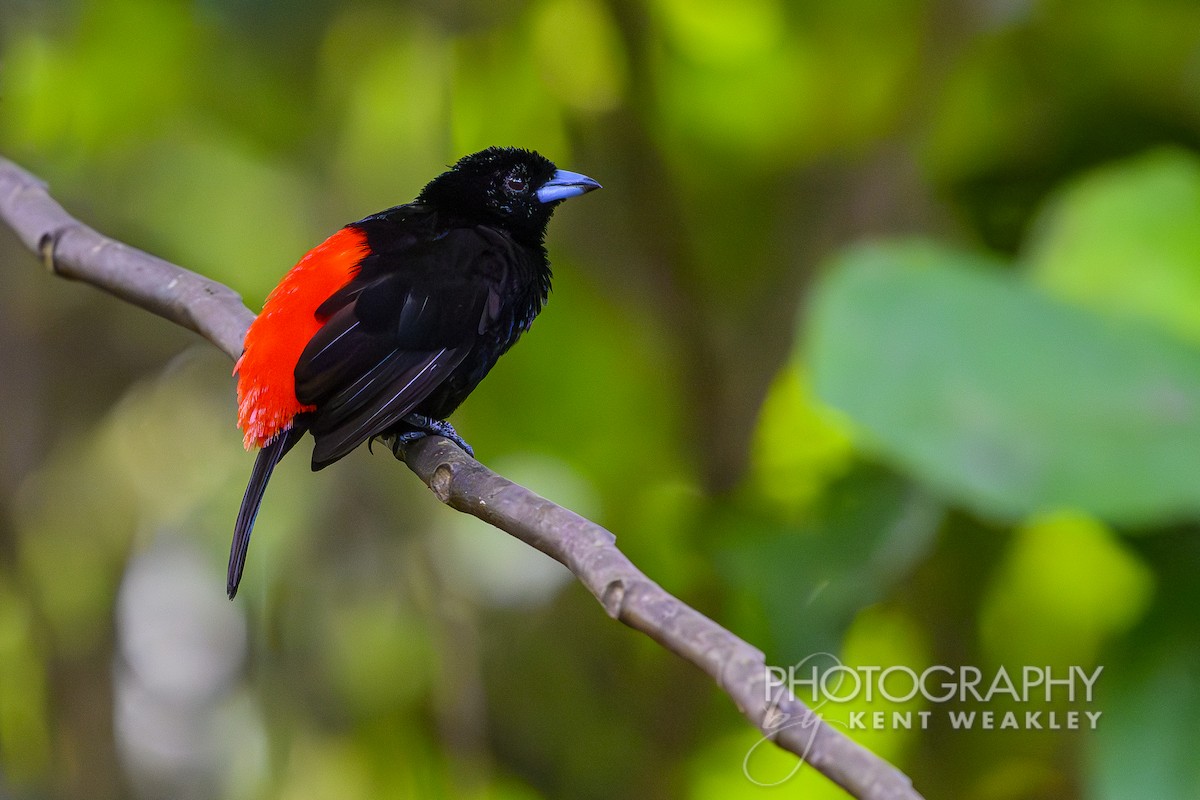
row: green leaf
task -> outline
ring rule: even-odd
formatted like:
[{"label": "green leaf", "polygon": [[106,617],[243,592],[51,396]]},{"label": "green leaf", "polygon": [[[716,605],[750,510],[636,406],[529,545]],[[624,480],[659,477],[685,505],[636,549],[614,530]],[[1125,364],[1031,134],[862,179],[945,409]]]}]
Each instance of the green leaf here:
[{"label": "green leaf", "polygon": [[853,450],[849,427],[829,408],[815,401],[808,381],[795,364],[777,376],[762,404],[751,448],[750,481],[764,502],[784,513],[798,514],[811,507],[832,480],[845,474],[852,466]]},{"label": "green leaf", "polygon": [[[1137,554],[1111,531],[1090,518],[1072,512],[1039,517],[1019,529],[984,598],[980,623],[982,645],[995,664],[1095,665],[1100,646],[1133,626],[1144,614],[1150,602],[1155,583],[1154,575]],[[1035,618],[1041,624],[1029,625]]]},{"label": "green leaf", "polygon": [[1068,186],[1042,216],[1028,256],[1032,278],[1054,294],[1106,312],[1152,320],[1190,340],[1200,343],[1200,158],[1181,150],[1161,150],[1093,172]]},{"label": "green leaf", "polygon": [[996,268],[994,261],[922,243],[864,247],[851,251],[826,276],[816,291],[806,339],[816,394],[851,416],[871,449],[961,504],[985,515],[1019,519],[1037,511],[1077,508],[1114,523],[1154,522],[1200,509],[1200,353],[1171,337],[1132,321],[1113,321],[1053,301]]}]

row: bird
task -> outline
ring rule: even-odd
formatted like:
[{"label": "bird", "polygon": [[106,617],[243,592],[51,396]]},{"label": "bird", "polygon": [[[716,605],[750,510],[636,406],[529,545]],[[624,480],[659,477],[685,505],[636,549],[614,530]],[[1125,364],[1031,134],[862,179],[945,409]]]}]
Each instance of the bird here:
[{"label": "bird", "polygon": [[234,372],[237,377],[238,421],[247,450],[259,448],[235,524],[227,575],[227,595],[233,600],[240,585],[251,533],[274,467],[308,432],[314,441],[310,466],[316,472],[342,458],[364,442],[387,440],[399,458],[410,443],[430,434],[448,437],[473,457],[473,450],[446,420],[533,322],[549,297],[552,273],[543,239],[552,213],[561,202],[602,187],[590,177],[562,169],[535,151],[512,147],[494,147],[464,156],[424,187],[413,202],[393,207],[348,224],[304,255],[269,294],[261,312],[249,328]]}]

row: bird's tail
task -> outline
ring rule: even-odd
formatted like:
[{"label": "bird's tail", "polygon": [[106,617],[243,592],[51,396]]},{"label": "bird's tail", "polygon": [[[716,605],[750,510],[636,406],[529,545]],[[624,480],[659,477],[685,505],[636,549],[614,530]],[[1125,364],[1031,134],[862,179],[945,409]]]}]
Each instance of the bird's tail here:
[{"label": "bird's tail", "polygon": [[279,433],[259,451],[236,520],[227,573],[227,592],[230,599],[235,598],[243,571],[252,530],[271,474],[280,460],[303,436],[308,426],[297,421],[288,429]]}]

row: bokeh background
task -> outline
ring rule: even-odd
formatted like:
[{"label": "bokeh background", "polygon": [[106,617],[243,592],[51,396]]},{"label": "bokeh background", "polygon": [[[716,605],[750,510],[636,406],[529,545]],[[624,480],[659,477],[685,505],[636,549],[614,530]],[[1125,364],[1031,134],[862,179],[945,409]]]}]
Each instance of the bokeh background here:
[{"label": "bokeh background", "polygon": [[[943,707],[915,700],[901,709],[934,711],[928,729],[853,733],[904,769],[928,798],[1194,798],[1199,784],[1200,622],[1200,5],[1193,0],[647,0],[521,0],[390,3],[365,0],[9,0],[0,4],[0,151],[45,178],[70,211],[102,231],[231,285],[255,308],[285,269],[338,225],[405,200],[455,157],[495,143],[533,147],[606,187],[559,210],[548,239],[557,279],[549,308],[454,419],[486,464],[609,527],[646,573],[786,666],[823,651],[856,665],[1104,668],[1093,702],[991,702],[981,710],[1101,710],[1098,730],[952,730]],[[88,288],[53,279],[0,230],[0,798],[731,798],[844,796],[821,777],[758,742],[727,699],[694,670],[613,621],[555,563],[442,506],[390,454],[363,450],[315,476],[300,455],[283,463],[267,496],[237,603],[223,597],[229,533],[252,458],[240,448],[229,362],[192,335]],[[853,710],[894,710],[883,701],[824,709],[836,723]]]}]

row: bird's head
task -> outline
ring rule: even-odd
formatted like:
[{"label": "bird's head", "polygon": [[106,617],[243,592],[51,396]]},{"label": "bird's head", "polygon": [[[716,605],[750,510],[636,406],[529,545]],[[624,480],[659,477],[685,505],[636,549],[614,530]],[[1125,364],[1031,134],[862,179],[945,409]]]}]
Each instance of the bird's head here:
[{"label": "bird's head", "polygon": [[535,152],[516,148],[493,147],[464,157],[426,186],[417,201],[432,205],[442,212],[479,222],[497,222],[516,233],[541,239],[554,208],[563,200],[600,188],[600,184],[584,175],[559,169],[549,160]]}]

